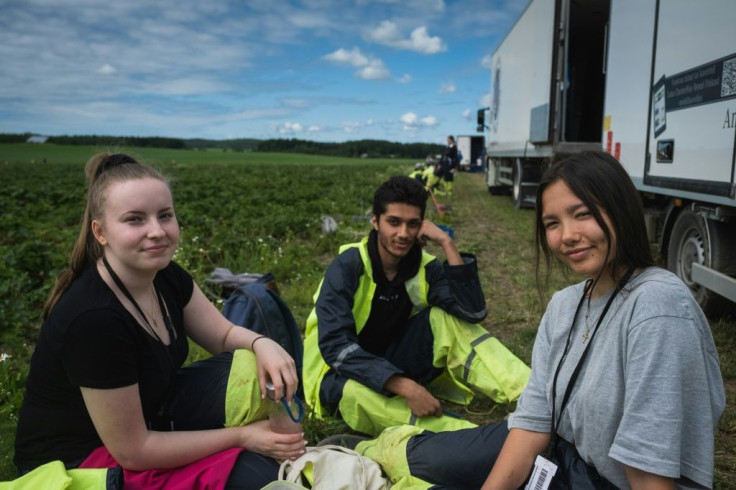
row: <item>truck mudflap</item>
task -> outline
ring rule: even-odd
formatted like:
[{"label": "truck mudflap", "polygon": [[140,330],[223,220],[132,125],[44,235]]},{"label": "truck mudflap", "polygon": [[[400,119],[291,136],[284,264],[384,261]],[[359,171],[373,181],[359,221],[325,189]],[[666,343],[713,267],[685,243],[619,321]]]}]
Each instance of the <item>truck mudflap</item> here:
[{"label": "truck mudflap", "polygon": [[692,277],[693,281],[733,302],[736,302],[736,279],[697,263],[692,263]]}]

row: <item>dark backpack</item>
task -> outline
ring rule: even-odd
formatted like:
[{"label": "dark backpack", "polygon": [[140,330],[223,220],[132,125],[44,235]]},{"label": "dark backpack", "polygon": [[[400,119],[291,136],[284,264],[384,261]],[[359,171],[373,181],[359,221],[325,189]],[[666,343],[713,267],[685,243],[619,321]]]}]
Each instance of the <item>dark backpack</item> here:
[{"label": "dark backpack", "polygon": [[303,393],[301,376],[303,355],[303,342],[301,333],[293,315],[284,300],[266,284],[274,280],[272,274],[267,274],[254,282],[239,286],[231,292],[224,304],[222,312],[225,317],[236,325],[242,326],[273,339],[287,351],[295,361],[299,380],[299,394]]}]

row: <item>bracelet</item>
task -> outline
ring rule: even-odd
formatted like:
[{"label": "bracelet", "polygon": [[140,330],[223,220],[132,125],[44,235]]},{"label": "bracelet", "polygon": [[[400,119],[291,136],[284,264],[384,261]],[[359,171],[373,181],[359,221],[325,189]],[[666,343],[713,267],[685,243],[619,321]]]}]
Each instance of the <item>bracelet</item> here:
[{"label": "bracelet", "polygon": [[257,341],[263,338],[266,338],[266,336],[262,335],[260,335],[253,340],[251,344],[251,351],[253,351],[254,346]]}]

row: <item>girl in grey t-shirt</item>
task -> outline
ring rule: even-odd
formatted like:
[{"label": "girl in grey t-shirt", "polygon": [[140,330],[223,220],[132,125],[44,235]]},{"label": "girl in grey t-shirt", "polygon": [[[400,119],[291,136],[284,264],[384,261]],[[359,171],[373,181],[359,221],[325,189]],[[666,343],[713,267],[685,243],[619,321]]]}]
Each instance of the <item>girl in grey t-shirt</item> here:
[{"label": "girl in grey t-shirt", "polygon": [[687,288],[678,277],[653,265],[639,197],[625,169],[611,156],[602,152],[581,153],[553,165],[543,176],[537,192],[536,241],[548,270],[553,259],[588,280],[555,293],[540,324],[533,351],[531,378],[507,424],[510,430],[499,456],[483,488],[519,488],[529,476],[537,456],[556,444],[571,444],[593,472],[621,488],[712,488],[715,428],[726,403],[716,350],[707,320]]}]

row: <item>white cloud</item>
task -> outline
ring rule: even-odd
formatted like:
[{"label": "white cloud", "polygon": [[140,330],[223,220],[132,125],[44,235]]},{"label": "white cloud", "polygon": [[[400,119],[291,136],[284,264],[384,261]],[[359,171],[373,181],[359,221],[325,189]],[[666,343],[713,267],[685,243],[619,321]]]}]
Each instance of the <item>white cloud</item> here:
[{"label": "white cloud", "polygon": [[357,71],[357,75],[361,78],[368,80],[384,80],[390,78],[390,73],[382,61],[377,59],[372,59],[368,65],[364,67]]},{"label": "white cloud", "polygon": [[456,86],[452,83],[443,83],[439,89],[439,93],[452,93],[456,92]]},{"label": "white cloud", "polygon": [[103,75],[112,75],[116,73],[117,71],[113,66],[107,63],[106,63],[97,70],[97,73]]},{"label": "white cloud", "polygon": [[399,44],[403,41],[400,33],[396,24],[387,20],[383,20],[380,25],[368,34],[369,39],[377,43],[392,46]]},{"label": "white cloud", "polygon": [[491,105],[492,98],[492,94],[489,92],[481,97],[480,102],[481,107],[490,107]]},{"label": "white cloud", "polygon": [[355,133],[365,128],[373,125],[374,121],[372,119],[368,119],[364,122],[356,121],[346,121],[341,123],[342,128],[345,133]]},{"label": "white cloud", "polygon": [[298,123],[293,123],[288,121],[281,125],[276,128],[279,134],[293,134],[302,133],[303,129],[302,125]]},{"label": "white cloud", "polygon": [[438,121],[436,117],[429,115],[431,116],[426,116],[420,119],[422,125],[425,126],[429,127],[433,127],[438,125]]},{"label": "white cloud", "polygon": [[292,25],[298,28],[311,29],[329,27],[330,24],[328,19],[321,13],[315,13],[304,11],[300,12],[297,12],[291,15],[287,16],[286,20]]},{"label": "white cloud", "polygon": [[462,113],[462,115],[463,119],[468,120],[472,120],[474,111],[473,111],[470,109],[466,108]]},{"label": "white cloud", "polygon": [[412,111],[410,111],[403,114],[400,118],[404,130],[409,131],[413,131],[422,127],[429,127],[429,128],[437,126],[439,123],[436,117],[431,115],[420,117]]},{"label": "white cloud", "polygon": [[426,26],[417,27],[411,33],[409,38],[403,38],[396,24],[388,20],[384,20],[378,27],[368,33],[368,40],[399,49],[415,51],[424,54],[435,54],[439,52],[446,51],[447,48],[440,37],[428,35]]},{"label": "white cloud", "polygon": [[400,120],[404,125],[406,129],[407,126],[412,127],[416,126],[418,121],[418,117],[415,113],[411,112],[407,112],[401,116]]},{"label": "white cloud", "polygon": [[412,31],[410,44],[411,48],[409,48],[424,54],[437,54],[435,53],[446,51],[447,48],[439,37],[430,37],[427,33],[427,28],[423,26]]},{"label": "white cloud", "polygon": [[369,63],[369,59],[361,53],[360,48],[355,47],[349,51],[343,48],[341,48],[323,57],[325,60],[333,62],[337,64],[346,65],[351,65],[357,67],[365,66]]},{"label": "white cloud", "polygon": [[341,48],[327,55],[323,56],[323,59],[341,65],[348,65],[360,68],[354,73],[358,77],[367,80],[385,80],[390,78],[390,73],[382,60],[375,58],[369,58],[362,53],[359,48],[355,47],[351,51]]},{"label": "white cloud", "polygon": [[444,12],[446,7],[444,0],[356,0],[356,4],[360,6],[366,6],[373,7],[377,4],[396,5],[400,5],[406,7],[410,12],[415,13],[420,10],[423,12],[440,14]]},{"label": "white cloud", "polygon": [[492,57],[489,53],[482,58],[480,62],[481,66],[485,68],[490,69],[492,68]]},{"label": "white cloud", "polygon": [[[399,116],[413,110],[417,140],[433,140],[435,133],[450,134],[446,125],[490,88],[488,72],[478,66],[494,39],[506,31],[520,9],[519,0],[503,0],[503,7],[480,0],[444,4],[447,0],[358,0],[346,3],[335,0],[307,0],[274,7],[273,0],[254,0],[246,2],[200,2],[189,0],[150,2],[96,2],[92,0],[40,0],[0,2],[5,29],[0,29],[0,98],[7,116],[0,123],[0,131],[29,131],[46,133],[159,135],[177,137],[271,137],[299,132],[317,138],[346,138],[341,121],[374,115],[374,126],[349,126],[367,136],[395,140],[408,140],[413,133],[403,130]],[[456,47],[465,38],[480,35],[484,47],[480,54],[456,53],[452,57],[474,77],[481,71],[484,78],[472,81],[459,73],[453,81],[474,90],[470,100],[458,105],[447,104],[447,99],[458,96],[437,93],[441,83],[453,78],[432,76],[437,64],[432,57],[418,55]],[[391,81],[391,91],[367,81]],[[329,121],[314,116],[331,110]],[[372,30],[375,44],[367,44]]]},{"label": "white cloud", "polygon": [[192,95],[205,94],[220,91],[225,89],[226,85],[215,80],[202,79],[198,77],[169,79],[141,84],[139,90],[143,90],[149,93],[164,95]]}]

